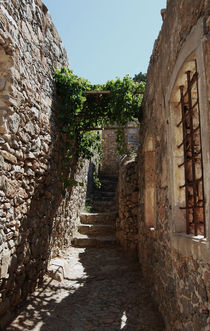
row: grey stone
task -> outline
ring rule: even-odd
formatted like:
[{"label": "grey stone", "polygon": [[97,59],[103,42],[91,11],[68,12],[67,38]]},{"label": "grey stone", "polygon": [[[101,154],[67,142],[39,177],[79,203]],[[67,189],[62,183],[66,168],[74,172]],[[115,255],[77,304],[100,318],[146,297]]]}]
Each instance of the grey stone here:
[{"label": "grey stone", "polygon": [[17,133],[19,127],[20,121],[20,116],[16,113],[15,113],[10,117],[9,121],[9,125],[10,129],[13,133]]},{"label": "grey stone", "polygon": [[[0,179],[0,188],[3,192],[6,191],[7,187],[7,181],[6,176],[1,176]],[[6,194],[2,195],[3,196]]]},{"label": "grey stone", "polygon": [[25,127],[26,132],[32,135],[33,137],[35,133],[34,129],[34,126],[32,122],[31,121],[27,123]]},{"label": "grey stone", "polygon": [[4,169],[4,160],[3,156],[0,155],[0,170],[3,169]]},{"label": "grey stone", "polygon": [[0,245],[2,245],[3,241],[3,237],[1,233],[0,234]]},{"label": "grey stone", "polygon": [[1,277],[3,278],[7,278],[9,277],[8,272],[9,267],[11,262],[11,254],[9,250],[7,249],[5,249],[2,254],[2,258],[1,273]]},{"label": "grey stone", "polygon": [[0,91],[3,91],[5,88],[6,84],[6,80],[4,79],[0,79]]},{"label": "grey stone", "polygon": [[38,109],[34,107],[33,108],[32,106],[31,111],[36,119],[37,118],[39,117],[39,113],[40,113],[39,109]]},{"label": "grey stone", "polygon": [[30,137],[28,133],[24,132],[20,132],[18,133],[21,139],[24,143],[28,143],[30,141]]}]

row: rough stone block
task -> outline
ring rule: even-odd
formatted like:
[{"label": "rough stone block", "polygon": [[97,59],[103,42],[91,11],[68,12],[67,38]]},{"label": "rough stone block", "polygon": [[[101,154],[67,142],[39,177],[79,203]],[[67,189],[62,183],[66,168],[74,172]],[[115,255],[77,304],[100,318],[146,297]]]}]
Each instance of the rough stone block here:
[{"label": "rough stone block", "polygon": [[9,277],[8,272],[9,267],[11,262],[11,255],[10,251],[7,249],[3,250],[1,261],[1,278],[7,278]]},{"label": "rough stone block", "polygon": [[19,127],[20,121],[20,116],[16,113],[15,113],[11,116],[10,117],[9,122],[9,126],[10,130],[14,133],[17,133]]},{"label": "rough stone block", "polygon": [[0,153],[1,156],[5,159],[14,164],[17,164],[17,158],[13,155],[5,151],[1,150]]},{"label": "rough stone block", "polygon": [[5,89],[6,85],[6,79],[0,78],[0,91],[3,91]]}]

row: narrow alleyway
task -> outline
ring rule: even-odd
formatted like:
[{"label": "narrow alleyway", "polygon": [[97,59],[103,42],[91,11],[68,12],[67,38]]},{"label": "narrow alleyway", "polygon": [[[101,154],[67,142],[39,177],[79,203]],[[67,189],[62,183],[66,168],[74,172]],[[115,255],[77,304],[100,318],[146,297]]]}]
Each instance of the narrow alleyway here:
[{"label": "narrow alleyway", "polygon": [[93,248],[70,248],[66,253],[65,259],[68,265],[65,271],[65,278],[61,282],[53,280],[49,277],[45,278],[44,286],[38,289],[29,299],[19,315],[7,329],[7,331],[21,330],[60,331],[81,331],[108,330],[112,331],[117,330],[156,330],[164,330],[163,323],[156,307],[152,300],[141,276],[139,264],[125,256],[119,248],[103,248],[99,249]]},{"label": "narrow alleyway", "polygon": [[162,320],[145,284],[140,272],[140,264],[126,256],[118,245],[115,235],[116,207],[115,194],[117,181],[112,178],[101,178],[102,187],[99,189],[95,188],[92,193],[93,207],[93,213],[81,213],[78,228],[78,232],[72,241],[73,247],[64,251],[62,257],[55,259],[51,263],[43,286],[36,291],[28,300],[21,313],[7,329],[7,331],[23,330],[46,331],[100,331],[107,330],[111,331],[124,330],[152,330],[159,331],[164,329]]}]

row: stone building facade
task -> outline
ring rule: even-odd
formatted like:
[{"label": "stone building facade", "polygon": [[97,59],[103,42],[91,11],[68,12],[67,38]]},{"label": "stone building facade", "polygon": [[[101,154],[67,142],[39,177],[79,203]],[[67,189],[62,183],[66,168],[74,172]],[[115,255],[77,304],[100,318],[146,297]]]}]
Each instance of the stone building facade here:
[{"label": "stone building facade", "polygon": [[[105,176],[118,176],[119,174],[120,163],[122,158],[117,151],[116,134],[117,129],[114,127],[111,128],[107,128],[102,131],[102,152],[101,173]],[[127,147],[132,153],[136,152],[138,148],[139,138],[139,130],[137,122],[131,122],[127,124],[124,130],[125,134],[125,140]]]},{"label": "stone building facade", "polygon": [[205,0],[182,0],[178,1],[168,0],[166,11],[162,12],[164,21],[158,38],[155,43],[148,70],[146,91],[144,97],[144,124],[140,130],[140,144],[138,156],[139,206],[138,253],[143,272],[146,278],[165,320],[167,330],[210,330],[210,174],[210,26],[210,2]]},{"label": "stone building facade", "polygon": [[[12,310],[35,286],[41,279],[50,256],[55,256],[61,248],[70,244],[72,233],[77,222],[80,209],[85,197],[85,188],[79,186],[71,188],[65,193],[65,197],[61,194],[62,184],[60,180],[62,168],[62,155],[56,118],[55,89],[53,77],[55,68],[68,64],[66,53],[46,7],[40,0],[0,0],[0,7],[0,203],[0,324],[0,328],[10,319]],[[74,164],[69,164],[71,177],[81,182],[86,183],[87,165],[80,169],[75,160]]]}]

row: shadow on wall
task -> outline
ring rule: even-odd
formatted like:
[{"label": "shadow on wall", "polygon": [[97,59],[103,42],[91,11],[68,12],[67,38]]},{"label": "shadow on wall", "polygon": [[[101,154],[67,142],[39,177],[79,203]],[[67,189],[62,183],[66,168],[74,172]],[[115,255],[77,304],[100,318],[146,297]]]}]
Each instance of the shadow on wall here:
[{"label": "shadow on wall", "polygon": [[[17,174],[17,180],[21,188],[17,191],[7,189],[7,197],[16,202],[15,203],[14,223],[18,218],[19,213],[25,214],[20,221],[19,232],[17,239],[13,237],[13,231],[9,242],[8,243],[8,260],[4,255],[5,265],[8,269],[8,274],[1,278],[0,283],[1,302],[0,303],[0,326],[3,328],[13,316],[12,311],[19,302],[26,299],[28,293],[32,292],[38,283],[41,283],[46,269],[53,245],[61,246],[64,245],[65,234],[60,233],[59,223],[64,221],[64,209],[68,204],[72,197],[73,187],[69,185],[68,190],[67,198],[64,199],[62,193],[62,185],[60,181],[61,175],[63,169],[62,162],[62,148],[54,117],[53,115],[50,120],[51,143],[51,152],[42,156],[38,159],[32,157],[37,151],[32,149],[28,153],[28,157],[24,160],[23,171]],[[69,178],[69,168],[70,170],[70,178],[74,178],[77,168],[78,163],[76,157],[64,166],[66,170],[65,176]],[[30,205],[18,195],[21,189],[25,191],[30,200]],[[10,243],[15,242],[15,247],[10,250]],[[51,235],[59,237],[60,243],[55,243],[56,238]],[[7,224],[5,224],[4,232],[8,231]],[[52,108],[55,109],[55,103]]]},{"label": "shadow on wall", "polygon": [[7,328],[7,331],[24,330],[29,329],[45,331],[50,330],[127,330],[164,330],[163,324],[159,314],[150,296],[148,289],[145,288],[142,277],[139,271],[139,265],[123,255],[122,252],[116,250],[92,249],[80,250],[79,263],[75,260],[69,275],[69,280],[61,284],[54,281],[46,281],[44,287],[35,293],[28,301],[23,311],[15,322],[11,326]]},{"label": "shadow on wall", "polygon": [[94,163],[94,162],[91,161],[89,165],[88,176],[87,184],[86,199],[87,200],[92,193],[94,189],[94,174],[96,171],[96,167]]}]

